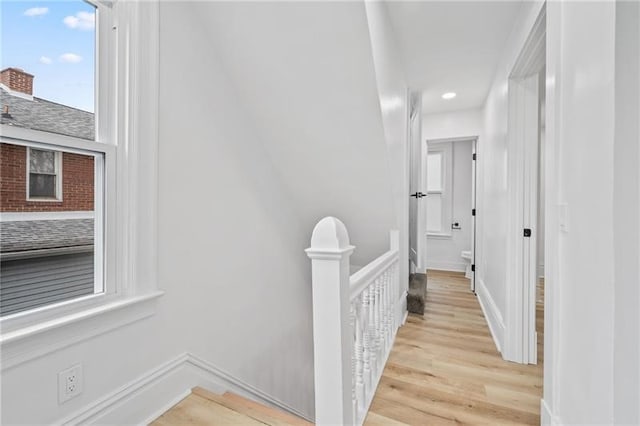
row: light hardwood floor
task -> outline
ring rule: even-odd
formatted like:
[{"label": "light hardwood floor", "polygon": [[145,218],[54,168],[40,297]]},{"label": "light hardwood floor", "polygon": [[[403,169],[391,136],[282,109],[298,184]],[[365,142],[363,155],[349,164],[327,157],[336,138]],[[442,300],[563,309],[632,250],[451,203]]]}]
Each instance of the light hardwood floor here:
[{"label": "light hardwood floor", "polygon": [[[410,314],[406,324],[400,329],[365,424],[372,425],[408,424],[415,425],[460,424],[540,424],[540,400],[542,393],[542,303],[538,303],[537,309],[539,332],[539,365],[522,365],[504,361],[496,349],[477,300],[469,290],[469,282],[462,274],[428,271],[427,299],[424,317]],[[539,293],[543,295],[543,287],[540,282]]]},{"label": "light hardwood floor", "polygon": [[265,406],[232,393],[227,392],[223,396],[198,387],[193,389],[192,393],[151,423],[151,426],[211,426],[234,425],[305,426],[311,426],[311,423],[292,415],[270,407]]},{"label": "light hardwood floor", "polygon": [[[537,323],[539,335],[539,365],[522,365],[504,361],[496,350],[476,297],[469,290],[469,283],[462,274],[429,271],[425,316],[410,315],[406,324],[400,329],[367,418],[365,425],[518,424],[540,424],[539,411],[542,388],[542,340],[544,284],[542,279],[538,284],[537,309]],[[153,422],[153,426],[212,425],[240,424],[245,425],[309,425],[307,421],[229,393],[218,395],[196,387],[192,393]]]}]

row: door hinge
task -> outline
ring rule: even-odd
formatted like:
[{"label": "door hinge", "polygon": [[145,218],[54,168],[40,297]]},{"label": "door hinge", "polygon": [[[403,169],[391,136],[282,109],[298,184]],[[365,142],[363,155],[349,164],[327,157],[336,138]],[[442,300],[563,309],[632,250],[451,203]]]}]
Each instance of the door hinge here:
[{"label": "door hinge", "polygon": [[475,272],[475,264],[472,264],[471,267],[471,271],[474,272]]},{"label": "door hinge", "polygon": [[472,155],[472,160],[475,161],[476,161],[477,157],[477,155],[478,154],[474,153]]},{"label": "door hinge", "polygon": [[476,209],[474,209],[476,208],[472,209],[472,216],[476,216]]},{"label": "door hinge", "polygon": [[531,237],[531,229],[527,228],[525,228],[524,231],[524,237]]}]

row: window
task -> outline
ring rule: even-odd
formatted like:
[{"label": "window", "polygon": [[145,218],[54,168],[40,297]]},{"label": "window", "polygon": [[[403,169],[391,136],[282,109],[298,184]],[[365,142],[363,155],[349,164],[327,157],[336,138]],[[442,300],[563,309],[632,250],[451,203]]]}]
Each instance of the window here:
[{"label": "window", "polygon": [[0,80],[1,123],[0,140],[0,265],[0,338],[5,368],[64,346],[136,321],[154,313],[154,299],[161,295],[156,280],[157,169],[158,3],[108,0],[35,2],[0,2],[0,38],[2,45]]},{"label": "window", "polygon": [[28,148],[28,198],[34,200],[59,200],[61,197],[61,169],[60,152],[32,148]]},{"label": "window", "polygon": [[[0,166],[4,171],[0,177],[3,200],[0,225],[0,316],[4,318],[104,293],[106,286],[104,280],[104,161],[113,161],[108,140],[97,140],[95,124],[96,26],[96,6],[83,0],[48,2],[45,7],[27,2],[2,4],[2,31],[3,47],[1,79],[2,122],[3,128],[0,153]],[[48,15],[63,16],[54,22]]]},{"label": "window", "polygon": [[450,142],[440,142],[438,143],[428,143],[427,166],[427,234],[431,236],[450,236],[449,227],[451,221],[452,185],[452,146]]}]

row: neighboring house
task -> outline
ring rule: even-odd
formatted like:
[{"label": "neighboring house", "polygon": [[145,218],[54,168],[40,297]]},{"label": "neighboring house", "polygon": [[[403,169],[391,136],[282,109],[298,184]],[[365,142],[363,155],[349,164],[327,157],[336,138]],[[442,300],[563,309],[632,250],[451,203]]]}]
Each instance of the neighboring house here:
[{"label": "neighboring house", "polygon": [[[0,265],[2,277],[0,284],[0,312],[4,315],[60,300],[76,297],[93,291],[93,254],[94,158],[86,155],[48,150],[8,143],[3,140],[0,144]],[[19,69],[7,68],[0,72],[0,100],[2,109],[1,124],[22,127],[86,139],[94,139],[94,114],[33,96],[33,76]],[[35,277],[39,271],[50,270],[52,261],[56,263],[57,273],[47,275],[47,281]]]}]

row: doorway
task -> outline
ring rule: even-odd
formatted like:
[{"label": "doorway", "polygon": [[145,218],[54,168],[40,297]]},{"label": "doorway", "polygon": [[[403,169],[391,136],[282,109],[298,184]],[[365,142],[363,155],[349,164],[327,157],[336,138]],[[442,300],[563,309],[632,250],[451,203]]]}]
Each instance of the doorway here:
[{"label": "doorway", "polygon": [[423,217],[425,225],[426,257],[426,269],[460,273],[469,280],[470,290],[475,293],[476,217],[476,158],[477,136],[425,140],[422,150],[423,185],[427,195]]},{"label": "doorway", "polygon": [[544,220],[546,207],[544,191],[544,165],[545,109],[546,17],[543,9],[510,75],[508,91],[509,116],[508,121],[508,152],[509,238],[507,265],[507,315],[505,340],[503,356],[506,360],[528,364],[537,364],[542,344],[542,335],[543,319],[539,318],[544,310]]}]

